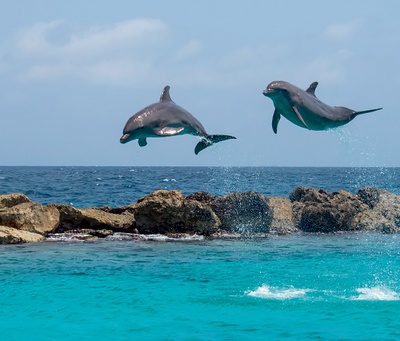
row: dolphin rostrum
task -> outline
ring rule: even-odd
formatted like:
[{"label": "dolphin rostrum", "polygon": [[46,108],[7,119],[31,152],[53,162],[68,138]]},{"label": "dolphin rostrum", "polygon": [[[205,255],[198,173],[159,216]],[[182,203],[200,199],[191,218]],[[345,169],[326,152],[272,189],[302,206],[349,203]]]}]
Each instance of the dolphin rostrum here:
[{"label": "dolphin rostrum", "polygon": [[193,116],[187,111],[172,101],[169,92],[170,86],[166,85],[160,97],[160,101],[150,105],[139,111],[128,120],[123,130],[123,136],[119,139],[122,144],[137,139],[139,146],[143,147],[147,145],[147,138],[152,137],[164,137],[187,134],[195,135],[200,137],[200,142],[196,145],[195,150],[196,155],[202,150],[210,146],[215,143],[230,139],[236,139],[236,137],[225,135],[209,135],[205,130],[202,124]]},{"label": "dolphin rostrum", "polygon": [[382,108],[360,111],[356,111],[345,107],[337,106],[330,106],[322,102],[316,97],[315,92],[318,82],[313,82],[305,91],[285,81],[272,81],[262,93],[273,101],[275,108],[272,121],[272,129],[276,135],[278,125],[281,115],[293,123],[301,127],[311,130],[326,130],[335,128],[343,125],[351,121],[358,115],[383,109]]}]

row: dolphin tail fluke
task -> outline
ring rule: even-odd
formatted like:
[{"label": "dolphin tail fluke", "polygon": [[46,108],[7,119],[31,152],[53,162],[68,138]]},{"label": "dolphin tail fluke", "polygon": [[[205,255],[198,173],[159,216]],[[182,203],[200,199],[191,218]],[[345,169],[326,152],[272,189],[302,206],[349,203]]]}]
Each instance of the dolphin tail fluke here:
[{"label": "dolphin tail fluke", "polygon": [[355,115],[363,114],[377,111],[382,109],[384,108],[375,108],[377,109],[373,109],[362,111],[355,111],[354,114]]},{"label": "dolphin tail fluke", "polygon": [[195,150],[195,151],[196,156],[199,152],[215,143],[231,139],[236,139],[236,137],[227,135],[208,135],[204,137],[203,136],[200,142],[196,145]]}]

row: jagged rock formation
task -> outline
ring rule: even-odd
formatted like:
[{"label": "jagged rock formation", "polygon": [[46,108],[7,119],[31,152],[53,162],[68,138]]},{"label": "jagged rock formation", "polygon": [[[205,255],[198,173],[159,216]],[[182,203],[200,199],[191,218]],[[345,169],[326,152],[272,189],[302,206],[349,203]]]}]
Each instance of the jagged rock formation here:
[{"label": "jagged rock formation", "polygon": [[130,235],[147,234],[181,235],[194,234],[206,236],[289,234],[299,231],[325,233],[364,231],[369,232],[400,233],[400,196],[378,188],[366,187],[354,194],[344,191],[329,193],[322,189],[298,187],[287,197],[269,197],[253,191],[229,193],[223,196],[218,196],[205,192],[197,192],[185,197],[180,191],[158,190],[129,205],[115,208],[109,207],[79,209],[65,204],[52,204],[44,206],[34,202],[24,195],[19,193],[0,195],[0,244],[41,241],[50,234],[72,234],[77,233],[87,236],[86,240],[109,237],[122,232]]}]

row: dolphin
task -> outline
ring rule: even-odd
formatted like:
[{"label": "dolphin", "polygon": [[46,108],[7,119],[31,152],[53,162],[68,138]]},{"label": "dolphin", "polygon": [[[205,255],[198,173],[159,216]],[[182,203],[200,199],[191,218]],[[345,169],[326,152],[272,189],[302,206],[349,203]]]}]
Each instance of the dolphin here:
[{"label": "dolphin", "polygon": [[341,106],[330,106],[322,102],[316,97],[315,92],[318,82],[313,82],[305,91],[285,81],[272,81],[262,93],[273,101],[275,108],[272,121],[272,127],[275,134],[277,133],[277,129],[280,118],[283,116],[296,125],[311,130],[329,130],[343,125],[351,121],[358,115],[383,109],[381,108],[361,111],[357,111]]},{"label": "dolphin", "polygon": [[201,151],[215,143],[230,139],[236,139],[236,137],[227,135],[209,135],[199,121],[187,111],[173,102],[169,94],[170,86],[166,85],[160,97],[160,101],[150,105],[139,111],[128,120],[123,130],[123,134],[119,141],[124,144],[137,138],[139,146],[143,147],[147,145],[147,138],[152,137],[165,137],[178,135],[189,134],[200,137],[200,142],[196,145],[195,150],[196,155]]}]

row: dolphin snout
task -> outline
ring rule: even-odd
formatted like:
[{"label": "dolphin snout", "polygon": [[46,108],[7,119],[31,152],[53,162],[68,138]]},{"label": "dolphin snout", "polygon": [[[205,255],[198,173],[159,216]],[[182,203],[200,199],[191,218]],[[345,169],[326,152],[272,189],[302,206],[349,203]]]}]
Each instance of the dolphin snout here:
[{"label": "dolphin snout", "polygon": [[125,143],[129,142],[130,134],[124,134],[120,139],[120,143],[124,144]]},{"label": "dolphin snout", "polygon": [[263,91],[263,95],[268,97],[268,95],[269,97],[271,93],[274,93],[274,89],[272,89],[268,87],[264,90]]}]

